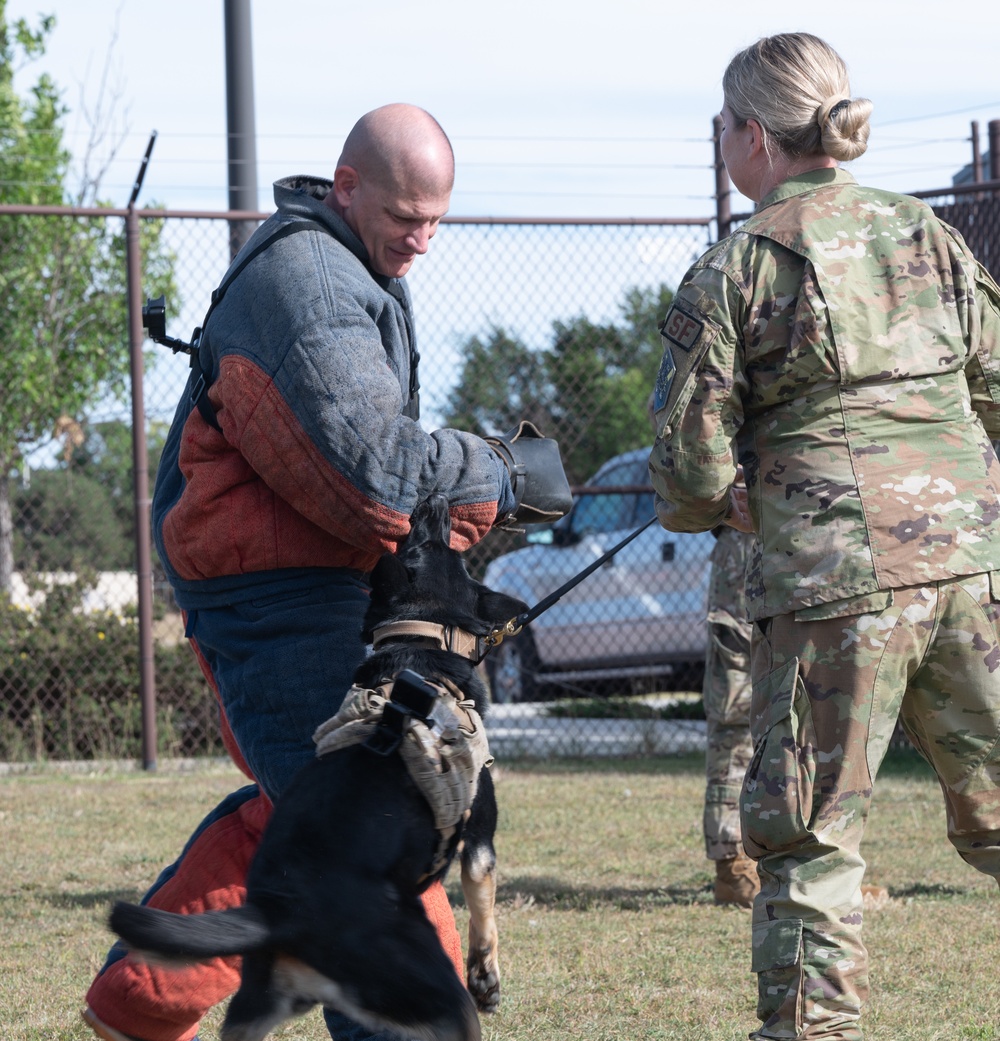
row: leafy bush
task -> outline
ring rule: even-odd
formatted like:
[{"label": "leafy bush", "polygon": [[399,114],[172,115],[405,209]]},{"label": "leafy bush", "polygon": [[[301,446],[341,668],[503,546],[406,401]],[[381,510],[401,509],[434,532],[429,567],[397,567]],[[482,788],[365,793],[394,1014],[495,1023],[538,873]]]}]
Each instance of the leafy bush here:
[{"label": "leafy bush", "polygon": [[[81,612],[79,604],[93,581],[81,575],[74,582],[52,588],[35,611],[13,606],[7,597],[0,598],[0,760],[13,761],[52,759],[111,759],[139,757],[142,751],[138,623],[134,611],[123,616],[110,612]],[[171,756],[221,752],[214,699],[188,646],[158,646],[155,655],[156,716],[159,754]]]}]

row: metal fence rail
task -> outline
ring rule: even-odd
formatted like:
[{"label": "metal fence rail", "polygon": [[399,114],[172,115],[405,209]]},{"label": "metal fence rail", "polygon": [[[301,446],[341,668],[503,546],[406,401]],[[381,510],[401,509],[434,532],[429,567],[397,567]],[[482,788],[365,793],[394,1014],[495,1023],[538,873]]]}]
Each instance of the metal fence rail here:
[{"label": "metal fence rail", "polygon": [[972,184],[960,185],[932,192],[919,192],[914,194],[929,203],[940,218],[957,229],[962,234],[973,253],[994,278],[1000,278],[1000,207],[998,201],[1000,190],[1000,179]]}]

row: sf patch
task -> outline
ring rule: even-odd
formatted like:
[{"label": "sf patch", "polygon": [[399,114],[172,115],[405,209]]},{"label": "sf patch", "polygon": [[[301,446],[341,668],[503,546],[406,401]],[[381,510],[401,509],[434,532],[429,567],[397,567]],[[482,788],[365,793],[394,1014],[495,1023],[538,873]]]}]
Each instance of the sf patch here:
[{"label": "sf patch", "polygon": [[[673,425],[691,397],[697,377],[698,368],[719,332],[720,326],[693,307],[689,311],[674,303],[660,327],[663,340],[664,352],[654,388],[654,409],[662,432]],[[666,408],[666,415],[660,414]]]},{"label": "sf patch", "polygon": [[661,327],[662,335],[688,353],[696,345],[702,334],[705,325],[703,321],[688,314],[674,304],[668,313]]}]

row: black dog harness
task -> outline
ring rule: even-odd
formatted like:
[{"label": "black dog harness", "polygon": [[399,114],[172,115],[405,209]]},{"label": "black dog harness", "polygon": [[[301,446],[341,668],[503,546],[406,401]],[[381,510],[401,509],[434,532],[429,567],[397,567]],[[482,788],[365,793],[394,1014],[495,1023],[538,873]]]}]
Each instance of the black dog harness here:
[{"label": "black dog harness", "polygon": [[[421,880],[437,874],[446,866],[458,845],[461,827],[470,814],[481,770],[493,764],[483,722],[473,703],[448,679],[429,681],[411,670],[405,670],[372,688],[351,686],[337,714],[318,727],[313,736],[319,757],[359,743],[377,755],[400,753],[410,776],[430,807],[440,839],[431,865]],[[473,660],[468,650],[474,652],[482,640],[460,629],[419,622],[391,623],[376,630],[375,647],[390,637],[429,637],[436,645]]]}]

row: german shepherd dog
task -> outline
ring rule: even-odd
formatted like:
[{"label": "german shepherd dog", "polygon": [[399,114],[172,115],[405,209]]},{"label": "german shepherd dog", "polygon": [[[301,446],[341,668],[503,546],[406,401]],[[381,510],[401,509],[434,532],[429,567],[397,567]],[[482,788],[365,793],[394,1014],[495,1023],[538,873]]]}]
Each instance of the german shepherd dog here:
[{"label": "german shepherd dog", "polygon": [[[480,1041],[478,1011],[496,1010],[500,988],[494,903],[496,889],[494,835],[497,814],[493,783],[485,765],[472,779],[472,808],[445,849],[429,802],[413,780],[401,755],[364,741],[321,754],[302,769],[277,802],[248,873],[246,903],[242,907],[195,915],[181,915],[123,902],[115,904],[109,925],[140,956],[161,963],[183,964],[223,956],[242,955],[242,982],[228,1007],[221,1033],[223,1041],[259,1041],[284,1021],[322,1003],[369,1027],[427,1041]],[[450,520],[446,498],[436,495],[416,507],[408,536],[397,555],[385,554],[371,574],[372,598],[364,620],[364,636],[375,648],[355,673],[355,687],[373,689],[401,674],[451,686],[484,715],[489,695],[475,668],[490,629],[525,610],[523,602],[487,589],[468,575],[462,556],[449,548]],[[419,895],[433,880],[442,878],[459,848],[462,884],[470,916],[466,988],[456,973],[424,911]],[[457,652],[419,633],[421,627],[459,635],[466,644],[478,645],[478,653]],[[389,635],[379,641],[377,631],[389,625]]]}]

